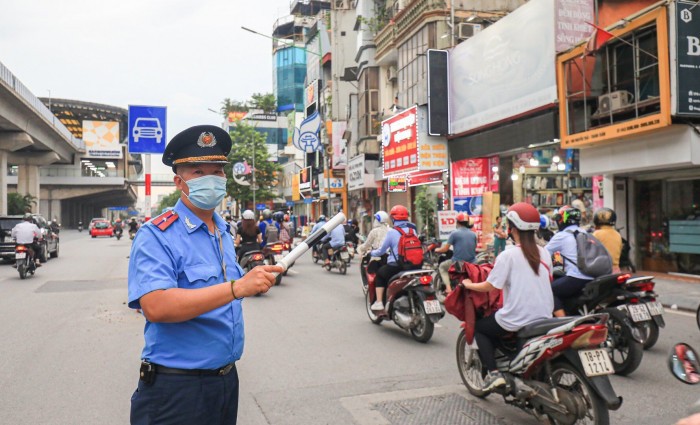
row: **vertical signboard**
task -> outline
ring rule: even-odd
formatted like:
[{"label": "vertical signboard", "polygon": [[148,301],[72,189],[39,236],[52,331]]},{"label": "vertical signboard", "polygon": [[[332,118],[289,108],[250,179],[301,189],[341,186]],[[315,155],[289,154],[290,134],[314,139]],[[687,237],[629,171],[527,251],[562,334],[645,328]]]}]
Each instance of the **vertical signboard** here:
[{"label": "vertical signboard", "polygon": [[468,214],[474,226],[474,230],[480,237],[482,233],[482,214],[483,196],[485,192],[490,191],[491,187],[490,181],[489,158],[475,158],[457,161],[452,164],[452,195],[453,209],[459,212],[463,212]]},{"label": "vertical signboard", "polygon": [[347,128],[347,122],[343,121],[336,121],[332,123],[332,146],[333,150],[332,157],[332,169],[345,169],[348,163],[347,152],[347,142],[343,137]]},{"label": "vertical signboard", "polygon": [[453,210],[446,211],[437,211],[438,220],[438,224],[439,240],[445,241],[448,239],[450,234],[456,230],[456,219],[458,212]]},{"label": "vertical signboard", "polygon": [[431,49],[427,50],[428,74],[428,134],[432,136],[445,135],[449,134],[449,76],[448,51]]},{"label": "vertical signboard", "polygon": [[700,116],[700,9],[695,2],[678,0],[675,5],[675,18],[671,18],[675,27],[675,67],[673,71],[675,75],[675,115],[690,116]]},{"label": "vertical signboard", "polygon": [[128,136],[130,153],[161,154],[164,152],[167,141],[166,132],[166,107],[129,105],[128,124],[129,132]]},{"label": "vertical signboard", "polygon": [[419,169],[418,160],[417,123],[417,106],[414,106],[382,122],[382,152],[384,164],[384,176],[389,176],[401,174],[405,174]]},{"label": "vertical signboard", "polygon": [[568,0],[564,1],[555,1],[555,46],[556,52],[562,52],[568,50],[590,36],[594,29],[589,23],[595,22],[594,11],[594,0]]},{"label": "vertical signboard", "polygon": [[311,195],[312,187],[312,167],[307,167],[302,169],[299,173],[299,192],[302,198],[305,198]]}]

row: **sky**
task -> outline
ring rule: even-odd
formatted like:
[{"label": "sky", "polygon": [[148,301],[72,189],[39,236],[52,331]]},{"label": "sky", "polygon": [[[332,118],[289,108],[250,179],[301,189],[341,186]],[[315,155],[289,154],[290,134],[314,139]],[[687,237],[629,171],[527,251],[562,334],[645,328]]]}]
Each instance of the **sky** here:
[{"label": "sky", "polygon": [[[38,97],[63,98],[100,103],[127,108],[129,104],[164,106],[168,108],[167,139],[190,126],[201,124],[221,125],[223,117],[207,109],[218,111],[223,98],[246,100],[255,92],[272,92],[271,40],[242,30],[242,25],[264,34],[271,34],[275,20],[289,13],[290,0],[259,0],[248,2],[237,0],[126,0],[113,1],[75,0],[0,0],[0,61]],[[171,173],[170,169],[160,164],[160,157],[153,157],[153,173]]]}]

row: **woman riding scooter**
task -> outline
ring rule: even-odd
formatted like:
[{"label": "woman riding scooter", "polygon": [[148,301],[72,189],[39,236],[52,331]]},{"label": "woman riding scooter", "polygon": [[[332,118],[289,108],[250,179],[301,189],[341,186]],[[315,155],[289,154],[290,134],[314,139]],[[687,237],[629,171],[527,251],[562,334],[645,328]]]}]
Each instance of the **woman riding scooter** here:
[{"label": "woman riding scooter", "polygon": [[528,324],[538,320],[552,318],[553,296],[550,284],[552,266],[551,257],[545,249],[537,246],[534,233],[540,227],[540,217],[538,211],[530,204],[520,202],[511,206],[506,213],[509,232],[517,245],[504,251],[497,257],[493,268],[485,282],[473,283],[467,278],[462,283],[465,288],[479,292],[488,292],[496,288],[503,290],[504,303],[502,308],[492,315],[478,320],[475,325],[475,339],[479,348],[479,358],[488,371],[483,390],[488,391],[506,384],[504,376],[498,371],[495,358],[495,345],[499,338],[511,332],[516,332]]},{"label": "woman riding scooter", "polygon": [[255,214],[250,210],[245,210],[242,215],[242,219],[239,226],[235,242],[235,246],[237,247],[237,259],[239,263],[245,253],[252,251],[256,251],[261,249],[260,246],[262,242],[262,233],[255,218]]}]

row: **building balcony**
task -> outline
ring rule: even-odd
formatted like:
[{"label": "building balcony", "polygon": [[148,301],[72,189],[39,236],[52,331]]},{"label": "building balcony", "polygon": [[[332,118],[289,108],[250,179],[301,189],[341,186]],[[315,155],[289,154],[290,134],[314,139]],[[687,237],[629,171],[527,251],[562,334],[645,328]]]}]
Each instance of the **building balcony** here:
[{"label": "building balcony", "polygon": [[376,52],[375,57],[379,60],[396,48],[396,27],[394,22],[391,21],[383,27],[375,36]]},{"label": "building balcony", "polygon": [[431,0],[414,0],[406,4],[403,9],[394,16],[394,22],[397,38],[414,28],[420,23],[424,22],[428,18],[432,16],[439,17],[444,17],[449,15],[449,9],[445,1]]}]

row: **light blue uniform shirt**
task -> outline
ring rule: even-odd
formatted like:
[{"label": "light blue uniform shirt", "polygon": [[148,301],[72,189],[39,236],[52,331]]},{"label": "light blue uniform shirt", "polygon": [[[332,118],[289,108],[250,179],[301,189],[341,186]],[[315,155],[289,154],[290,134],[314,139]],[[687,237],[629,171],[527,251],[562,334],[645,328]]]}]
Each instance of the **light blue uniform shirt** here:
[{"label": "light blue uniform shirt", "polygon": [[[193,289],[206,287],[242,277],[244,273],[237,263],[232,239],[226,222],[215,213],[213,217],[220,234],[226,268],[226,279],[222,270],[221,253],[218,236],[210,233],[206,225],[179,200],[174,208],[179,218],[164,231],[157,228],[152,221],[142,226],[133,242],[130,257],[128,277],[129,308],[141,308],[139,300],[144,295],[156,290],[175,288]],[[153,323],[147,320],[144,332],[145,344],[142,354],[143,359],[168,367],[187,369],[216,369],[240,359],[244,344],[244,324],[240,299],[234,301],[188,321],[177,323]]]},{"label": "light blue uniform shirt", "polygon": [[321,221],[317,223],[312,227],[311,233],[313,233],[317,231],[319,229],[324,225],[326,224],[326,221]]},{"label": "light blue uniform shirt", "polygon": [[345,233],[343,225],[338,225],[332,230],[330,234],[325,236],[322,241],[327,243],[330,238],[330,244],[333,249],[341,247],[345,244]]},{"label": "light blue uniform shirt", "polygon": [[563,257],[565,271],[567,276],[581,279],[592,280],[593,277],[583,274],[574,262],[577,261],[577,246],[575,237],[573,233],[578,230],[580,232],[584,232],[586,231],[577,225],[567,226],[564,230],[558,232],[553,236],[545,247],[551,255],[559,251]]},{"label": "light blue uniform shirt", "polygon": [[[398,245],[401,235],[395,228],[391,228],[387,233],[387,235],[383,242],[381,247],[375,250],[371,251],[370,255],[373,257],[380,257],[389,251],[389,254],[387,258],[387,264],[397,265],[398,261]],[[407,221],[398,221],[394,221],[394,227],[398,227],[402,228],[404,232],[408,232],[409,228],[413,229],[413,232],[417,234],[415,225]]]}]

